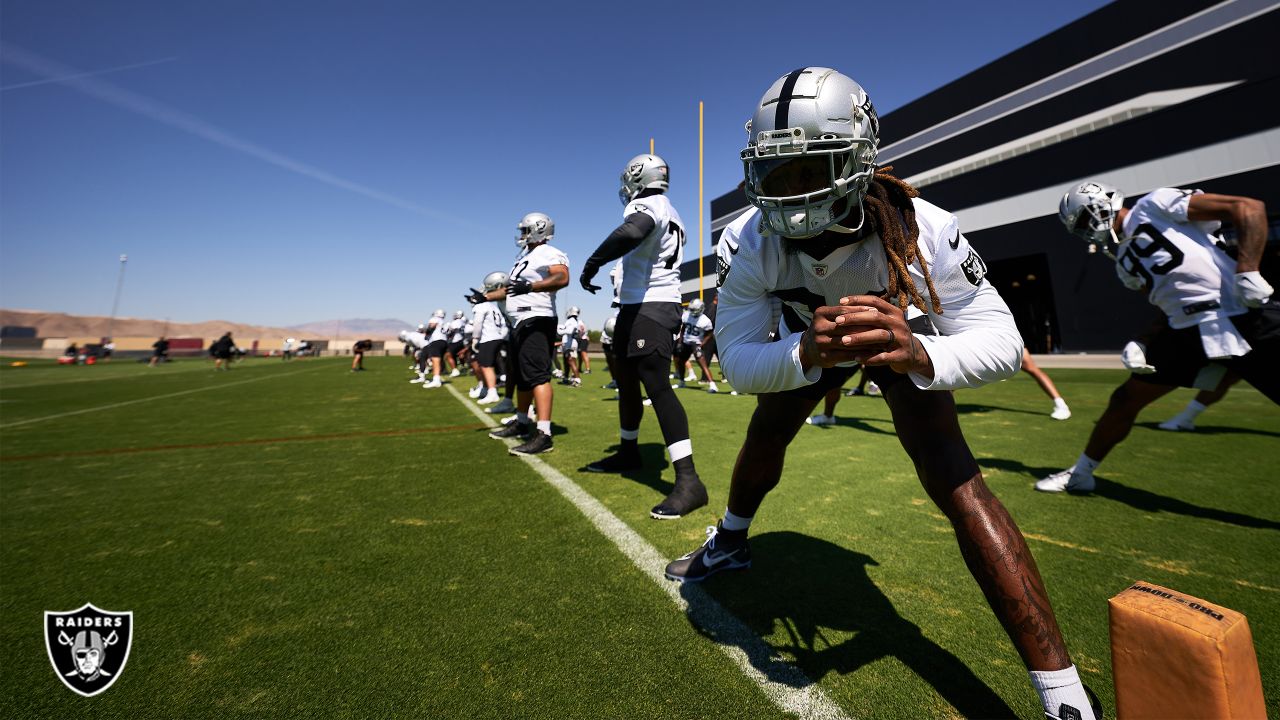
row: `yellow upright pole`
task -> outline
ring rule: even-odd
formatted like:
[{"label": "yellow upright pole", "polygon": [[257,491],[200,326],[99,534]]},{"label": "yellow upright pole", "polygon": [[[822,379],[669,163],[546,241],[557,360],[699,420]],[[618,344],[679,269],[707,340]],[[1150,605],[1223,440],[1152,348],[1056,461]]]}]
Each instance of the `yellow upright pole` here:
[{"label": "yellow upright pole", "polygon": [[654,138],[651,137],[650,140],[649,146],[651,155],[654,154]]},{"label": "yellow upright pole", "polygon": [[699,143],[698,166],[698,236],[699,276],[699,299],[703,300],[704,291],[703,284],[703,228],[704,218],[703,177],[703,164],[704,142],[703,130],[704,124],[704,111],[703,102],[699,101]]}]

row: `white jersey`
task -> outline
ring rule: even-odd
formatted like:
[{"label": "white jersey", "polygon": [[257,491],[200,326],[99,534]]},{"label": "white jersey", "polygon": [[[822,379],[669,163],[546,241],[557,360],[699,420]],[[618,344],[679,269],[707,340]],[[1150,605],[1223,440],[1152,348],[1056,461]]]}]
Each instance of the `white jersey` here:
[{"label": "white jersey", "polygon": [[568,318],[558,326],[558,331],[561,341],[561,352],[572,352],[577,350],[579,333],[580,333],[579,323],[576,318]]},{"label": "white jersey", "polygon": [[623,259],[619,258],[613,266],[609,274],[613,290],[612,307],[619,307],[621,304],[621,295],[623,271]]},{"label": "white jersey", "polygon": [[[563,252],[547,244],[547,242],[523,251],[514,263],[510,276],[511,281],[521,278],[536,283],[549,277],[549,267],[556,265],[569,266],[569,260]],[[509,296],[505,301],[505,310],[514,326],[531,317],[557,317],[555,298],[556,292],[532,292],[521,295]]]},{"label": "white jersey", "polygon": [[443,342],[448,342],[448,324],[443,320],[434,320],[428,323],[428,343]]},{"label": "white jersey", "polygon": [[479,344],[493,341],[506,339],[508,332],[506,318],[496,302],[490,301],[476,304],[473,315],[475,328],[474,337]]},{"label": "white jersey", "polygon": [[1124,220],[1122,241],[1116,254],[1117,272],[1126,285],[1135,286],[1138,279],[1145,281],[1149,302],[1165,312],[1171,327],[1180,329],[1245,313],[1246,309],[1235,296],[1234,283],[1236,263],[1219,245],[1220,222],[1193,222],[1186,219],[1190,198],[1202,191],[1162,188],[1139,198]]},{"label": "white jersey", "polygon": [[459,343],[463,341],[465,322],[464,318],[459,318],[450,321],[446,327],[446,332],[450,343]]},{"label": "white jersey", "polygon": [[470,341],[474,336],[474,324],[472,320],[466,320],[463,329],[463,336],[464,342]]},{"label": "white jersey", "polygon": [[426,347],[428,343],[427,337],[424,333],[418,332],[407,332],[402,334],[402,338],[404,342],[413,346],[414,348],[421,349]]},{"label": "white jersey", "polygon": [[[880,237],[873,234],[854,244],[838,248],[820,261],[787,248],[781,237],[760,234],[761,212],[753,209],[726,227],[719,242],[719,307],[714,330],[725,375],[739,392],[758,393],[778,392],[811,384],[821,377],[821,368],[814,366],[806,374],[800,360],[800,340],[817,307],[837,305],[843,296],[885,294],[889,269]],[[931,379],[912,372],[907,377],[921,389],[942,390],[977,386],[1011,377],[1019,370],[1023,344],[1009,309],[985,276],[986,266],[961,233],[955,216],[917,197],[914,202],[919,230],[918,249],[929,267],[944,314],[934,314],[922,271],[913,263],[908,272],[925,302],[928,319],[940,335],[916,335],[932,360],[935,376]],[[923,315],[910,305],[906,314],[909,320]],[[770,342],[770,333],[779,330],[779,342]]]},{"label": "white jersey", "polygon": [[683,314],[681,320],[680,339],[684,344],[700,345],[706,336],[713,331],[712,321],[703,313],[699,313],[696,318],[687,310]]},{"label": "white jersey", "polygon": [[631,201],[624,210],[624,218],[636,213],[646,214],[654,220],[655,227],[637,247],[622,257],[623,270],[620,291],[620,303],[625,304],[638,304],[644,302],[680,302],[680,267],[683,257],[685,233],[680,216],[665,195],[654,195]]}]

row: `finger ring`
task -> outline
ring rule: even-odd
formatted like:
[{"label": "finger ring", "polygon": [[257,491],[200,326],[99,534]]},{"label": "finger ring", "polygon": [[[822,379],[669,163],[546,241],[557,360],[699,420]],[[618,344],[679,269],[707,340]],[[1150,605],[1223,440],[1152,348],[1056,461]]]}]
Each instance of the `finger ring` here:
[{"label": "finger ring", "polygon": [[886,330],[889,334],[888,338],[885,345],[893,346],[895,342],[895,336],[893,330]]}]

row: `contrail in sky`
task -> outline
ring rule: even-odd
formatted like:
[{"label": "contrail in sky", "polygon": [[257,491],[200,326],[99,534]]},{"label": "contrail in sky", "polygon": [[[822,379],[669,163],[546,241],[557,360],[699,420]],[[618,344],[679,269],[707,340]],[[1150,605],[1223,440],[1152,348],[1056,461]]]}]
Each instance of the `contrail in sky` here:
[{"label": "contrail in sky", "polygon": [[19,83],[0,87],[0,92],[42,85],[60,83],[75,79],[97,76],[126,70],[152,66],[171,62],[177,59],[175,56],[151,61],[136,63],[108,68],[96,71],[84,72],[77,74]]},{"label": "contrail in sky", "polygon": [[471,227],[471,223],[391,194],[351,181],[238,137],[220,128],[165,104],[100,80],[91,79],[95,72],[86,73],[45,58],[4,42],[0,47],[0,59],[43,77],[42,82],[58,82],[100,100],[186,132],[229,149],[234,150],[303,176],[418,214],[448,221],[457,225]]}]

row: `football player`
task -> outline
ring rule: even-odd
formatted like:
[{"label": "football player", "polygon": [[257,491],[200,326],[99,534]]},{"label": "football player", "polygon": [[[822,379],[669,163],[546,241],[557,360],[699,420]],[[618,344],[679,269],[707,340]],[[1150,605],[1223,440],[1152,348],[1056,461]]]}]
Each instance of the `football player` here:
[{"label": "football player", "polygon": [[446,359],[451,367],[450,378],[460,377],[462,364],[460,357],[465,346],[465,328],[466,322],[464,310],[457,310],[446,328],[448,342],[446,355]]},{"label": "football player", "polygon": [[422,387],[428,389],[442,387],[441,375],[443,358],[447,353],[448,343],[448,326],[444,309],[436,309],[426,326],[425,333],[428,338],[428,343],[425,349],[425,355],[432,368],[432,381],[422,383]]},{"label": "football player", "polygon": [[364,353],[371,350],[373,346],[373,341],[368,339],[362,339],[353,344],[353,357],[351,371],[355,372],[360,371],[364,371],[363,361]]},{"label": "football player", "polygon": [[624,205],[624,222],[611,233],[585,263],[580,279],[582,287],[593,294],[602,288],[591,283],[601,267],[621,257],[623,269],[620,293],[621,306],[613,335],[614,367],[619,393],[620,449],[614,454],[586,466],[588,471],[620,473],[639,469],[643,465],[638,447],[639,426],[643,417],[642,384],[655,411],[676,474],[673,490],[649,512],[654,519],[676,519],[707,504],[707,494],[694,466],[687,415],[668,380],[675,334],[680,326],[680,267],[685,239],[684,223],[665,193],[669,186],[668,163],[654,154],[634,156],[622,171],[619,197]]},{"label": "football player", "polygon": [[[697,582],[721,570],[750,567],[747,531],[765,497],[780,481],[787,447],[829,388],[842,386],[861,362],[882,389],[901,443],[914,463],[925,491],[950,522],[965,562],[1025,663],[1049,717],[1096,718],[1066,648],[1037,568],[1017,525],[988,487],[962,434],[951,390],[1003,380],[1017,372],[1023,344],[1010,312],[985,275],[985,265],[961,233],[955,216],[917,197],[915,189],[876,166],[879,121],[864,89],[850,78],[828,68],[807,67],[781,77],[765,93],[748,125],[748,143],[743,152],[747,197],[755,208],[726,227],[720,241],[732,256],[721,268],[716,330],[723,372],[738,391],[757,394],[757,405],[733,471],[726,515],[701,547],[666,566],[668,579]],[[773,311],[780,300],[781,327]]]},{"label": "football player", "polygon": [[[501,348],[507,338],[508,332],[505,316],[497,303],[487,299],[474,305],[474,321],[473,340],[476,349],[473,354],[480,369],[477,375],[481,381],[481,389],[474,397],[478,398],[478,403],[484,405],[498,403],[501,399],[496,388],[496,368]],[[509,278],[505,272],[495,271],[484,276],[481,294],[492,292],[506,286]]]},{"label": "football player", "polygon": [[605,322],[601,332],[600,339],[602,350],[611,379],[609,383],[604,386],[605,389],[617,389],[617,385],[616,380],[612,379],[614,376],[614,360],[612,340],[612,334],[616,327],[617,317],[616,313]]},{"label": "football player", "polygon": [[[512,320],[511,337],[513,360],[507,374],[514,375],[517,392],[517,420],[489,434],[495,438],[527,438],[526,442],[511,449],[511,454],[532,455],[553,450],[551,427],[553,391],[551,383],[552,359],[558,315],[555,304],[555,293],[569,283],[569,260],[563,252],[548,243],[554,236],[554,224],[550,216],[535,211],[524,216],[518,224],[517,246],[521,248],[506,285],[477,295],[491,301],[504,301],[504,310]],[[526,410],[532,402],[536,409],[536,429]]]},{"label": "football player", "polygon": [[[1047,492],[1091,492],[1095,487],[1094,472],[1110,451],[1127,437],[1140,410],[1180,386],[1214,389],[1228,368],[1274,402],[1280,403],[1280,378],[1274,371],[1280,364],[1280,305],[1270,302],[1274,290],[1258,271],[1268,232],[1265,204],[1253,198],[1203,193],[1199,190],[1162,188],[1140,197],[1129,210],[1124,207],[1124,195],[1116,188],[1097,182],[1086,182],[1069,190],[1059,204],[1059,216],[1069,231],[1115,260],[1117,275],[1126,287],[1147,293],[1149,302],[1163,310],[1169,320],[1146,339],[1143,363],[1155,371],[1135,373],[1113,393],[1084,450],[1073,466],[1036,482],[1035,489]],[[1232,258],[1218,233],[1223,221],[1233,223],[1239,238],[1236,258]]]},{"label": "football player", "polygon": [[426,324],[420,324],[417,331],[403,331],[399,332],[399,338],[407,348],[412,348],[415,364],[411,367],[415,368],[416,376],[408,382],[413,383],[425,383],[426,351],[428,340]]},{"label": "football player", "polygon": [[578,387],[581,383],[578,360],[579,350],[579,340],[583,326],[579,320],[580,310],[577,306],[569,308],[567,316],[557,329],[560,336],[560,352],[563,357],[565,372],[562,384]]},{"label": "football player", "polygon": [[695,298],[689,302],[688,308],[682,316],[678,342],[674,354],[676,365],[676,374],[680,379],[675,387],[684,388],[688,379],[684,374],[691,358],[696,358],[709,385],[706,391],[713,394],[719,391],[711,375],[703,349],[713,334],[713,323],[704,312],[705,305],[701,299]]}]

